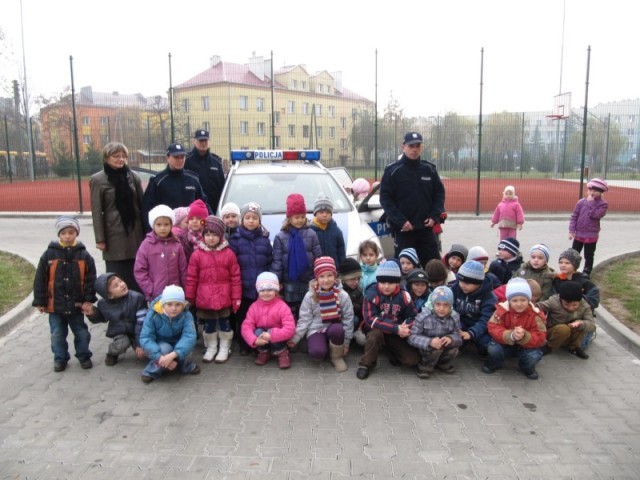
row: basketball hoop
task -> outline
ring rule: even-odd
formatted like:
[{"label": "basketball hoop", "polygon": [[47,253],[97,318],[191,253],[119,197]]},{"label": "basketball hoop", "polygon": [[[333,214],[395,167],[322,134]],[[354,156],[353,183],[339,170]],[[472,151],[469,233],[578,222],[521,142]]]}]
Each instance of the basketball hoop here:
[{"label": "basketball hoop", "polygon": [[554,102],[552,114],[550,115],[545,116],[553,121],[567,119],[571,114],[571,92],[567,92],[554,96]]}]

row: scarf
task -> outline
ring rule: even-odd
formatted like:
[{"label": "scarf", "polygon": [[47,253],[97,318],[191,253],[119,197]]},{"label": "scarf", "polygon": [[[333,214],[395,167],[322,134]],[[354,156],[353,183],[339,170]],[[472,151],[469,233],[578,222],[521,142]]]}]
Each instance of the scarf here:
[{"label": "scarf", "polygon": [[126,165],[120,169],[114,169],[105,162],[103,167],[109,182],[115,187],[115,199],[116,207],[122,222],[126,235],[135,228],[135,222],[136,220],[134,204],[134,196],[132,190],[129,185],[128,180],[129,169]]},{"label": "scarf", "polygon": [[334,286],[331,290],[327,291],[322,290],[316,285],[316,293],[318,297],[319,308],[320,310],[320,315],[322,322],[336,322],[341,321],[341,311],[339,297],[339,290]]},{"label": "scarf", "polygon": [[301,277],[309,268],[309,260],[308,260],[304,244],[303,236],[301,230],[291,227],[290,231],[288,263],[288,274],[289,280],[296,282],[300,281]]}]

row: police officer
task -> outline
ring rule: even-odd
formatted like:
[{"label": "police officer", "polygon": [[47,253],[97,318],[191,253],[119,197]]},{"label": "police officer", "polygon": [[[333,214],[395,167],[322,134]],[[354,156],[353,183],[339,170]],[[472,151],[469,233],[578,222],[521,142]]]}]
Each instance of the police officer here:
[{"label": "police officer", "polygon": [[189,153],[186,160],[185,168],[197,174],[203,189],[208,199],[208,204],[211,211],[216,213],[224,185],[225,180],[221,157],[211,152],[209,148],[209,132],[206,130],[197,130],[194,135],[193,143],[194,147]]},{"label": "police officer", "polygon": [[417,251],[420,263],[424,267],[429,260],[440,258],[436,238],[432,229],[440,220],[440,214],[444,212],[445,190],[434,164],[420,158],[423,147],[423,139],[421,133],[410,132],[405,135],[402,147],[403,154],[400,159],[386,167],[381,180],[380,193],[380,201],[394,234],[395,258],[404,248],[413,247]]},{"label": "police officer", "polygon": [[157,175],[151,178],[143,196],[143,205],[144,217],[147,231],[151,230],[148,224],[148,212],[157,205],[164,204],[173,209],[179,207],[187,207],[198,198],[207,204],[207,198],[196,174],[185,169],[186,151],[181,144],[176,143],[168,145],[167,152],[167,167]]}]

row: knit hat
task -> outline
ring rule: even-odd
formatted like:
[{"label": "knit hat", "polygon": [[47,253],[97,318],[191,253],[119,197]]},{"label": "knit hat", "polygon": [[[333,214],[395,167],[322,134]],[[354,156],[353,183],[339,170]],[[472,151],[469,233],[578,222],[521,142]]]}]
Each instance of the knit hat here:
[{"label": "knit hat", "polygon": [[55,225],[56,234],[59,236],[61,230],[66,228],[71,227],[75,229],[79,236],[80,231],[80,227],[79,222],[75,216],[64,215],[57,218]]},{"label": "knit hat", "polygon": [[430,283],[438,283],[446,281],[448,275],[445,267],[439,259],[433,259],[427,262],[426,269],[427,277]]},{"label": "knit hat", "polygon": [[256,281],[256,290],[259,292],[263,291],[272,290],[279,291],[280,286],[279,281],[277,275],[271,272],[264,272],[259,274]]},{"label": "knit hat", "polygon": [[226,215],[230,214],[234,214],[240,216],[241,216],[241,211],[237,204],[232,202],[228,202],[221,208],[220,212],[220,216],[223,217]]},{"label": "knit hat", "polygon": [[437,302],[445,302],[452,306],[454,301],[454,296],[452,290],[447,286],[439,286],[434,289],[429,298],[433,306]]},{"label": "knit hat", "polygon": [[225,225],[223,221],[219,218],[213,215],[209,215],[204,219],[203,234],[207,232],[211,232],[222,240],[224,237],[225,229]]},{"label": "knit hat", "polygon": [[401,283],[401,272],[399,267],[396,261],[388,260],[383,263],[379,265],[376,271],[376,278],[378,282]]},{"label": "knit hat", "polygon": [[414,268],[420,266],[420,264],[418,256],[416,250],[413,248],[409,247],[402,250],[399,255],[398,258],[405,258],[407,259],[413,264]]},{"label": "knit hat", "polygon": [[498,245],[498,250],[506,250],[511,253],[515,256],[519,256],[519,249],[520,245],[518,240],[512,237],[508,237],[500,241]]},{"label": "knit hat", "polygon": [[575,271],[577,271],[580,265],[582,258],[580,254],[575,249],[569,248],[560,253],[559,259],[567,259],[573,266]]},{"label": "knit hat", "polygon": [[468,253],[468,249],[464,245],[460,244],[452,244],[452,245],[449,251],[445,256],[446,260],[447,259],[452,256],[456,256],[462,259],[464,263],[467,259]]},{"label": "knit hat", "polygon": [[366,179],[362,178],[358,178],[352,183],[351,189],[354,194],[358,196],[363,196],[369,193],[370,189],[370,184]]},{"label": "knit hat", "polygon": [[190,204],[189,208],[188,219],[191,220],[194,216],[201,219],[205,219],[209,215],[209,211],[205,203],[202,200],[198,199]]},{"label": "knit hat", "polygon": [[460,268],[457,273],[458,280],[466,283],[479,285],[483,283],[485,277],[485,273],[484,268],[482,264],[476,261],[471,260],[464,263]]},{"label": "knit hat", "polygon": [[342,280],[348,280],[361,277],[362,273],[362,268],[357,260],[350,257],[347,257],[342,263],[339,268],[339,272]]},{"label": "knit hat", "polygon": [[185,295],[184,291],[181,286],[174,285],[170,285],[165,287],[162,293],[160,301],[162,305],[172,301],[176,302],[185,303]]},{"label": "knit hat", "polygon": [[515,187],[511,185],[507,185],[504,189],[504,192],[510,191],[515,197]]},{"label": "knit hat", "polygon": [[525,279],[521,278],[513,278],[507,283],[506,288],[506,295],[507,301],[516,296],[523,296],[530,300],[532,295],[531,289],[528,283]]},{"label": "knit hat", "polygon": [[261,207],[258,203],[254,202],[251,202],[244,204],[240,211],[241,222],[243,220],[245,215],[250,212],[256,214],[258,217],[260,222],[262,222],[262,212]]},{"label": "knit hat", "polygon": [[423,269],[417,268],[407,274],[406,283],[409,285],[413,283],[423,283],[428,284],[428,279],[427,274]]},{"label": "knit hat", "polygon": [[158,205],[150,210],[148,216],[149,224],[152,228],[157,219],[161,217],[165,217],[170,219],[172,225],[176,224],[175,223],[175,217],[174,213],[172,209],[166,205]]},{"label": "knit hat", "polygon": [[330,198],[326,197],[318,197],[314,203],[314,207],[313,211],[314,215],[321,211],[328,211],[333,213],[334,205]]},{"label": "knit hat", "polygon": [[533,246],[532,246],[529,252],[530,256],[534,251],[538,251],[541,252],[545,257],[547,263],[549,261],[550,253],[549,247],[543,244],[537,244]]},{"label": "knit hat", "polygon": [[592,178],[587,184],[587,188],[590,189],[595,189],[599,190],[603,192],[607,192],[608,190],[608,185],[606,181],[602,179],[598,178]]},{"label": "knit hat", "polygon": [[302,195],[294,193],[289,195],[286,200],[286,216],[291,217],[295,215],[307,215],[307,210],[304,197]]},{"label": "knit hat", "polygon": [[488,260],[489,258],[488,252],[481,246],[473,246],[469,251],[467,257],[468,260],[476,260],[474,261]]},{"label": "knit hat", "polygon": [[190,207],[178,207],[173,209],[174,214],[175,224],[178,225],[187,218],[188,218],[189,208]]},{"label": "knit hat", "polygon": [[566,301],[570,302],[579,301],[582,299],[582,289],[581,285],[577,282],[569,281],[565,281],[560,284],[559,289],[559,295],[560,299]]},{"label": "knit hat", "polygon": [[314,262],[314,276],[316,279],[322,274],[328,272],[333,273],[336,277],[337,273],[335,262],[332,257],[327,256],[323,256],[317,258]]}]

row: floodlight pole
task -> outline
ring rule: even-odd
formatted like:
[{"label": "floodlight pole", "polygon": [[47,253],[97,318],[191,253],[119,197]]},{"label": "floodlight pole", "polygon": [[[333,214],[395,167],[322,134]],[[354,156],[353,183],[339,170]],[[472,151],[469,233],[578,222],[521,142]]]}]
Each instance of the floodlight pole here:
[{"label": "floodlight pole", "polygon": [[376,48],[375,53],[375,87],[374,128],[374,181],[378,181],[378,80],[377,76],[378,72],[378,51]]},{"label": "floodlight pole", "polygon": [[578,199],[582,199],[583,195],[584,172],[585,164],[586,144],[587,132],[588,103],[589,80],[591,47],[588,46],[587,67],[585,89],[585,97],[583,119],[583,135],[582,140],[581,163],[580,173],[579,190]]},{"label": "floodlight pole", "polygon": [[175,143],[175,137],[174,114],[173,95],[172,76],[171,53],[168,54],[169,70],[169,97],[170,111],[171,133],[171,143]]},{"label": "floodlight pole", "polygon": [[81,215],[83,212],[82,187],[80,169],[80,157],[79,153],[77,119],[75,103],[75,88],[74,84],[73,61],[73,57],[69,56],[70,64],[71,86],[72,111],[73,121],[73,135],[75,150],[74,149],[76,160],[76,173],[78,185],[79,203],[79,211]]},{"label": "floodlight pole", "polygon": [[479,112],[478,135],[478,151],[477,174],[477,182],[476,205],[476,216],[479,216],[480,210],[480,189],[481,167],[482,145],[482,115],[483,93],[483,64],[484,48],[481,48],[480,82],[480,97]]}]

